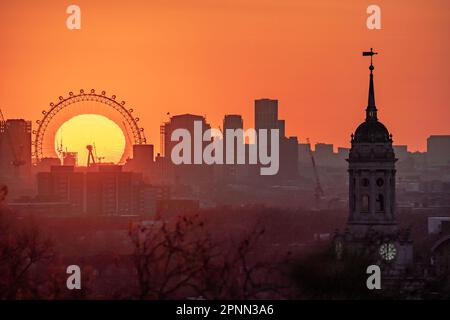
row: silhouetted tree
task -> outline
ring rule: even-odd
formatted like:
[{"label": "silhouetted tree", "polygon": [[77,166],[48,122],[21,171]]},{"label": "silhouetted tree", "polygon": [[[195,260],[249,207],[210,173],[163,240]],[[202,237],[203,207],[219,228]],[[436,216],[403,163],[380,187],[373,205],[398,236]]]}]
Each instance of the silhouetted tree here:
[{"label": "silhouetted tree", "polygon": [[369,257],[361,253],[348,254],[341,260],[336,259],[334,252],[331,247],[309,255],[292,265],[291,277],[297,288],[299,298],[306,299],[372,299],[381,297],[379,290],[367,290],[366,282],[369,275],[366,272],[368,266],[372,264]]},{"label": "silhouetted tree", "polygon": [[203,264],[203,269],[197,278],[196,287],[197,294],[207,299],[234,299],[283,298],[286,294],[286,290],[288,287],[282,274],[282,266],[285,259],[275,259],[258,250],[264,250],[261,247],[257,248],[259,243],[265,232],[263,227],[255,226],[236,243],[229,245],[226,250],[220,250],[220,254],[216,253],[212,255],[213,259],[207,264]]},{"label": "silhouetted tree", "polygon": [[254,229],[234,246],[229,244],[218,246],[205,229],[205,225],[197,216],[179,217],[174,223],[158,222],[148,225],[140,225],[130,233],[135,247],[134,259],[138,282],[138,297],[142,299],[168,299],[193,297],[209,299],[246,299],[281,295],[282,286],[275,284],[277,274],[275,265],[251,257],[256,244],[264,233],[263,229]]},{"label": "silhouetted tree", "polygon": [[19,222],[14,218],[8,210],[3,209],[0,214],[0,299],[7,299],[27,298],[33,295],[34,286],[32,274],[33,270],[38,267],[39,263],[46,261],[52,257],[51,242],[43,237],[37,225],[30,219],[25,219]]},{"label": "silhouetted tree", "polygon": [[147,225],[140,225],[131,232],[131,236],[135,250],[133,257],[137,273],[139,293],[138,297],[142,299],[166,299],[179,296],[181,291],[186,291],[195,277],[201,269],[201,264],[205,262],[201,259],[212,244],[208,235],[200,232],[203,228],[203,222],[199,221],[198,216],[192,217],[182,217],[172,224],[160,221]]},{"label": "silhouetted tree", "polygon": [[65,267],[56,263],[53,247],[51,240],[43,235],[41,230],[35,221],[32,216],[21,216],[19,220],[17,216],[5,203],[6,197],[8,193],[8,188],[4,185],[0,185],[0,299],[56,299],[84,297],[87,290],[81,290],[74,292],[67,290],[66,283],[67,275],[65,271]]}]

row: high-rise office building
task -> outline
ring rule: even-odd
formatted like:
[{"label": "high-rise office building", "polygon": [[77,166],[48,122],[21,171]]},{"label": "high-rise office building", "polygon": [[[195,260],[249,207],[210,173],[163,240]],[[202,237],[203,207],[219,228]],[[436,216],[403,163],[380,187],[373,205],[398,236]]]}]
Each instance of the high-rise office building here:
[{"label": "high-rise office building", "polygon": [[43,203],[49,202],[66,203],[71,210],[60,214],[65,214],[69,213],[76,214],[86,213],[92,215],[150,215],[155,214],[156,206],[156,201],[158,197],[159,189],[144,183],[141,174],[130,172],[123,172],[121,166],[113,165],[102,165],[92,168],[96,170],[86,172],[78,171],[72,166],[53,166],[49,172],[40,172],[37,174],[38,192],[37,200]]},{"label": "high-rise office building", "polygon": [[279,124],[278,121],[278,100],[268,99],[259,99],[255,101],[255,130],[264,129],[278,129]]},{"label": "high-rise office building", "polygon": [[[195,133],[194,126],[196,122],[201,122],[202,130],[201,134],[203,135],[205,131],[211,128],[211,127],[203,116],[188,114],[183,114],[170,117],[170,121],[164,124],[164,144],[165,156],[170,159],[173,147],[179,143],[179,141],[171,141],[171,137],[173,132],[178,129],[184,129],[188,131],[190,135],[191,139],[191,157],[194,158],[194,139]],[[203,143],[206,145],[207,141]]]},{"label": "high-rise office building", "polygon": [[133,145],[133,160],[137,162],[134,164],[140,167],[145,167],[152,163],[154,159],[154,146],[150,144],[143,144],[139,145]]},{"label": "high-rise office building", "polygon": [[86,172],[86,212],[89,214],[114,215],[128,215],[133,214],[132,209],[133,187],[133,172],[122,172],[122,167],[115,165],[109,165],[107,166],[100,166],[98,172]]},{"label": "high-rise office building", "polygon": [[431,135],[427,140],[427,162],[428,166],[446,166],[450,165],[450,135]]},{"label": "high-rise office building", "polygon": [[[272,147],[272,135],[271,130],[274,129],[278,130],[278,143],[279,161],[280,165],[279,170],[276,176],[278,178],[290,180],[294,178],[298,175],[298,142],[296,137],[286,137],[286,125],[284,120],[278,118],[278,100],[270,99],[260,99],[255,101],[255,128],[257,132],[258,147],[261,147],[261,139],[262,137],[259,131],[260,129],[264,129],[268,130],[267,135],[268,140],[267,142],[268,152],[271,154],[277,150]],[[273,179],[276,177],[266,177],[265,181],[269,183],[278,183]]]},{"label": "high-rise office building", "polygon": [[65,166],[77,166],[78,162],[78,153],[76,152],[69,152],[65,151],[67,152],[62,152],[62,158],[64,167]]},{"label": "high-rise office building", "polygon": [[298,168],[299,159],[298,144],[299,146],[297,137],[291,137],[287,138],[281,138],[280,155],[280,162],[279,175],[282,179],[289,180],[293,180],[297,178],[299,173]]},{"label": "high-rise office building", "polygon": [[10,192],[10,198],[25,194],[32,187],[30,183],[31,179],[31,122],[20,119],[9,119],[5,121],[0,121],[0,179],[4,183],[8,185]]},{"label": "high-rise office building", "polygon": [[[212,136],[205,140],[199,144],[195,142],[201,140],[207,130],[211,129],[211,127],[206,121],[205,117],[197,115],[187,114],[183,114],[181,115],[176,115],[171,117],[169,122],[164,124],[164,141],[163,141],[166,166],[167,171],[164,173],[169,176],[169,180],[178,184],[195,184],[205,182],[210,180],[210,171],[212,168],[203,164],[203,151],[207,144],[209,144],[212,140]],[[190,159],[190,164],[175,164],[172,160],[172,150],[180,141],[171,141],[172,133],[178,129],[183,129],[188,131],[190,136],[190,150],[189,155],[182,154]],[[196,137],[197,133],[195,131],[196,123],[201,125],[201,129],[198,133],[202,137]],[[202,163],[203,165],[195,162],[197,161]]]},{"label": "high-rise office building", "polygon": [[223,123],[223,126],[224,130],[229,129],[243,129],[243,120],[241,115],[233,114],[228,114],[230,115],[225,115]]},{"label": "high-rise office building", "polygon": [[396,157],[400,160],[398,161],[403,161],[407,159],[409,155],[407,148],[407,145],[394,145],[393,147]]},{"label": "high-rise office building", "polygon": [[316,161],[317,165],[324,166],[332,166],[333,164],[334,157],[333,148],[333,144],[320,143],[316,143],[315,146],[314,156]]},{"label": "high-rise office building", "polygon": [[127,162],[126,168],[134,172],[138,172],[143,174],[144,181],[149,182],[149,183],[154,181],[156,177],[156,172],[154,162],[154,146],[151,144],[141,144],[137,145],[133,145],[133,156],[132,160]]},{"label": "high-rise office building", "polygon": [[48,201],[69,203],[73,213],[81,213],[84,209],[84,174],[81,172],[75,172],[74,166],[63,166],[59,165],[57,166],[52,166],[49,172],[40,172],[37,174],[38,198],[41,201]]},{"label": "high-rise office building", "polygon": [[[239,176],[243,176],[245,170],[244,165],[238,165],[238,150],[240,149],[244,150],[243,156],[245,157],[245,141],[236,137],[233,138],[234,141],[232,141],[228,141],[227,134],[227,130],[243,130],[243,120],[241,115],[229,114],[231,115],[225,115],[223,122],[223,161],[224,165],[221,169],[221,180],[226,183],[236,183],[239,177]],[[233,153],[232,162],[231,164],[227,164],[227,152],[231,155],[231,151]],[[232,144],[234,149],[230,149],[226,146]]]},{"label": "high-rise office building", "polygon": [[311,164],[311,144],[309,143],[299,143],[298,146],[298,159],[300,164],[304,166],[310,166]]}]

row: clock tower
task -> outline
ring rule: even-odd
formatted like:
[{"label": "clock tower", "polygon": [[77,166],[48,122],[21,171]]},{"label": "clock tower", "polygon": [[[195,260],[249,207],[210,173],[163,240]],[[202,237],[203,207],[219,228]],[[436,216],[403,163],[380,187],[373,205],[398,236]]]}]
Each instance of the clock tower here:
[{"label": "clock tower", "polygon": [[351,136],[351,147],[348,160],[349,192],[349,214],[345,234],[336,234],[335,243],[338,256],[342,256],[342,251],[364,251],[369,253],[374,263],[388,263],[392,266],[406,266],[412,263],[412,243],[408,232],[399,230],[396,218],[396,198],[395,193],[396,185],[395,181],[396,177],[395,164],[397,160],[394,153],[392,136],[386,127],[378,120],[378,111],[375,102],[373,55],[377,54],[371,48],[370,52],[364,52],[363,56],[370,56],[371,60],[370,66],[368,103],[365,112],[365,119]]},{"label": "clock tower", "polygon": [[[368,105],[365,111],[366,115],[365,121],[360,124],[351,138],[351,147],[348,160],[349,166],[348,170],[349,176],[349,210],[348,227],[350,232],[361,235],[365,234],[370,229],[385,233],[396,232],[397,228],[395,213],[395,164],[396,160],[392,144],[392,136],[384,125],[378,119],[375,101],[373,66],[372,60],[370,66]],[[368,54],[376,54],[371,50]]]}]

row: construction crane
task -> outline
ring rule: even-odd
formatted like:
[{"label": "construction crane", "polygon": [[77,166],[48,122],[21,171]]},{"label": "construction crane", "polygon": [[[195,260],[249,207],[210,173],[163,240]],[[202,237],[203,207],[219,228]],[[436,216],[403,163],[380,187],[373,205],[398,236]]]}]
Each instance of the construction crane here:
[{"label": "construction crane", "polygon": [[88,167],[92,166],[96,164],[95,159],[93,152],[93,146],[91,145],[87,145],[86,148],[88,150],[87,167]]},{"label": "construction crane", "polygon": [[63,138],[62,131],[61,129],[60,139],[59,143],[57,139],[56,144],[58,145],[56,146],[57,152],[60,158],[63,159],[64,148],[63,147]]},{"label": "construction crane", "polygon": [[94,151],[95,159],[97,159],[97,163],[101,163],[105,158],[104,156],[97,156],[96,146],[94,142],[93,144],[93,147]]},{"label": "construction crane", "polygon": [[19,155],[17,154],[13,144],[11,138],[9,131],[6,127],[6,121],[4,117],[1,108],[0,111],[0,121],[4,122],[5,130],[5,134],[9,144],[13,158],[12,165],[17,168],[23,165],[25,165],[25,161],[19,156],[22,154],[23,148],[20,149]]},{"label": "construction crane", "polygon": [[309,146],[309,151],[312,163],[313,169],[314,174],[316,182],[315,193],[316,204],[319,209],[321,197],[324,197],[324,192],[321,185],[316,164],[313,153],[312,152],[311,146],[309,138],[306,139],[310,147]]}]

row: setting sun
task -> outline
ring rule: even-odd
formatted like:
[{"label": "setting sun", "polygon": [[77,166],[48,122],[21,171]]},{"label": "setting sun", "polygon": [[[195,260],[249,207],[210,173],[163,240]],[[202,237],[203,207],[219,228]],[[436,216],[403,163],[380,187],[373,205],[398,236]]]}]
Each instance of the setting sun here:
[{"label": "setting sun", "polygon": [[124,153],[126,141],[122,129],[113,121],[104,116],[95,114],[78,115],[63,123],[55,135],[55,149],[58,151],[78,152],[78,165],[85,166],[87,162],[88,151],[86,148],[87,145],[94,145],[94,155],[96,162],[109,162],[118,163]]}]

